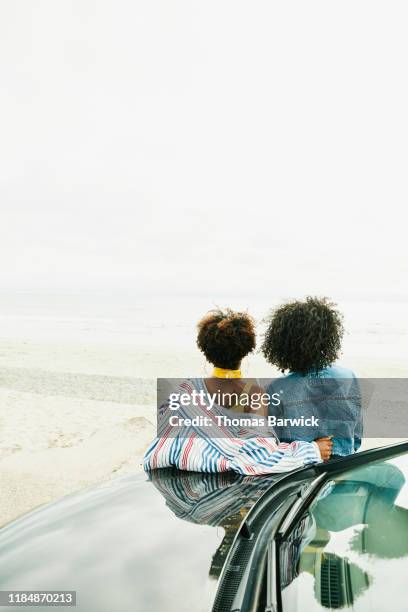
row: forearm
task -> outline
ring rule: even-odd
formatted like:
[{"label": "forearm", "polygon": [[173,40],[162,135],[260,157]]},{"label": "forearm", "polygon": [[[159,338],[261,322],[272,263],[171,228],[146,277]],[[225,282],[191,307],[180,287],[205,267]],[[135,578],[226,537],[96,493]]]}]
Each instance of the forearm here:
[{"label": "forearm", "polygon": [[318,446],[314,443],[296,441],[291,443],[278,443],[273,438],[256,439],[248,440],[236,456],[233,461],[235,468],[242,473],[247,473],[250,469],[254,469],[257,474],[268,473],[280,473],[289,471],[303,467],[310,464],[322,462]]}]

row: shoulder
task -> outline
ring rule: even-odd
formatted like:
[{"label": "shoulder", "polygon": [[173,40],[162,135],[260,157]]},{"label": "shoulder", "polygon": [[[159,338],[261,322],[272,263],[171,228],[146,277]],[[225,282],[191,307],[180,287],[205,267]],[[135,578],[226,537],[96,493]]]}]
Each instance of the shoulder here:
[{"label": "shoulder", "polygon": [[191,395],[195,391],[199,391],[201,387],[200,384],[200,379],[188,378],[182,379],[171,379],[171,390],[176,393],[187,394]]},{"label": "shoulder", "polygon": [[355,373],[351,369],[343,367],[337,365],[333,365],[328,367],[324,370],[324,374],[329,377],[336,378],[342,378],[346,379],[349,378],[356,378]]}]

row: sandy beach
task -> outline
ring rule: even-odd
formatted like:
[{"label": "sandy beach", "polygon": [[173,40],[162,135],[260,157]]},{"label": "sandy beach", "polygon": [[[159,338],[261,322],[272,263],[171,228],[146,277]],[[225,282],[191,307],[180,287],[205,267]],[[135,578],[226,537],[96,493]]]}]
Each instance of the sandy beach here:
[{"label": "sandy beach", "polygon": [[0,445],[0,487],[1,493],[0,526],[37,506],[111,477],[140,470],[144,449],[154,432],[153,418],[150,411],[144,407],[131,405],[63,397],[37,396],[23,392],[0,389],[2,412],[0,419],[1,440]]},{"label": "sandy beach", "polygon": [[[10,363],[15,367],[0,367],[0,487],[1,493],[0,526],[35,507],[114,476],[140,471],[143,453],[155,430],[155,381],[150,379],[90,373],[96,370],[104,372],[103,367],[85,363],[87,350],[76,347],[75,355],[68,349],[43,346],[39,352],[38,344],[3,342],[0,361]],[[100,347],[96,349],[102,362],[103,352]],[[41,350],[45,360],[41,361]]]},{"label": "sandy beach", "polygon": [[[211,371],[194,344],[194,316],[205,309],[203,304],[194,305],[189,311],[178,313],[180,320],[165,321],[155,312],[148,321],[137,312],[131,316],[109,306],[109,314],[87,306],[86,316],[77,303],[71,304],[68,314],[64,296],[59,310],[54,303],[51,317],[47,301],[13,301],[3,306],[0,317],[4,334],[0,339],[0,526],[38,506],[78,490],[120,475],[140,471],[144,451],[155,432],[156,377],[207,376]],[[374,319],[364,327],[359,318],[349,326],[354,333],[345,339],[344,363],[353,367],[359,376],[407,376],[403,351],[407,330],[395,320],[392,328],[382,329]],[[257,352],[244,360],[243,369],[244,376],[268,377],[277,375]],[[377,438],[363,441],[363,449],[397,441]],[[258,312],[265,312],[262,304]]]}]

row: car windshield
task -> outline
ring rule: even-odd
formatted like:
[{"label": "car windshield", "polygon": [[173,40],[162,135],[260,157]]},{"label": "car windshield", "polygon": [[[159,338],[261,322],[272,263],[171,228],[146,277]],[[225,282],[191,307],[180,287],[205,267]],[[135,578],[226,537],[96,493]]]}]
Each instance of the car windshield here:
[{"label": "car windshield", "polygon": [[408,561],[408,454],[383,461],[373,462],[366,466],[347,471],[325,483],[318,495],[281,545],[278,556],[282,606],[284,612],[303,610],[311,611],[334,609],[352,610],[356,612],[369,612],[386,609],[391,606],[394,611],[407,611],[406,588]]}]

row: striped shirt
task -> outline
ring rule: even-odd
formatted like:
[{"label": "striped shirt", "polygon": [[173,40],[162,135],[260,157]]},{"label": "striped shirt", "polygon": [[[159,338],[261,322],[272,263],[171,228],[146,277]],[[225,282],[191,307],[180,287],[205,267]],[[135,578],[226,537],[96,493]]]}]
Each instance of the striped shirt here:
[{"label": "striped shirt", "polygon": [[[144,467],[147,471],[161,468],[174,467],[181,470],[212,473],[231,471],[244,475],[252,476],[265,474],[286,472],[321,461],[320,453],[316,444],[312,442],[298,441],[280,444],[272,429],[262,435],[254,427],[224,426],[216,416],[233,416],[232,412],[220,406],[215,405],[210,408],[206,403],[199,401],[195,405],[192,401],[187,410],[181,403],[176,412],[180,418],[208,417],[212,419],[211,436],[208,428],[192,425],[181,427],[172,427],[166,417],[170,409],[168,402],[159,408],[158,435],[149,446],[144,456]],[[206,387],[203,379],[188,379],[180,383],[178,393],[186,394],[198,393]]]}]

